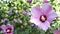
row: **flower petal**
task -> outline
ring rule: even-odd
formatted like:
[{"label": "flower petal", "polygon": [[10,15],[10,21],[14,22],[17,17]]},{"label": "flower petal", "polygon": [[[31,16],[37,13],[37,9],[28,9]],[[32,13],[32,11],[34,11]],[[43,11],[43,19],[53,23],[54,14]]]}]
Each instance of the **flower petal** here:
[{"label": "flower petal", "polygon": [[54,34],[59,34],[59,31],[58,30],[54,30]]},{"label": "flower petal", "polygon": [[2,25],[1,27],[3,32],[6,32],[6,25]]},{"label": "flower petal", "polygon": [[43,23],[41,23],[37,26],[44,30],[45,30],[49,29],[47,28],[50,27],[50,23],[47,21]]},{"label": "flower petal", "polygon": [[50,4],[46,3],[45,2],[42,6],[42,9],[44,13],[48,13],[52,10],[52,6]]},{"label": "flower petal", "polygon": [[31,17],[30,22],[36,24],[34,25],[38,25],[40,21],[39,20],[39,19],[32,16]]},{"label": "flower petal", "polygon": [[43,3],[48,3],[48,0],[44,0]]},{"label": "flower petal", "polygon": [[32,7],[31,10],[31,14],[36,17],[40,17],[41,13],[41,8],[38,6],[34,6],[36,7]]},{"label": "flower petal", "polygon": [[53,19],[57,17],[57,14],[53,11],[51,11],[47,16],[47,21],[51,22]]},{"label": "flower petal", "polygon": [[13,34],[13,32],[9,33],[3,33],[6,34]]}]

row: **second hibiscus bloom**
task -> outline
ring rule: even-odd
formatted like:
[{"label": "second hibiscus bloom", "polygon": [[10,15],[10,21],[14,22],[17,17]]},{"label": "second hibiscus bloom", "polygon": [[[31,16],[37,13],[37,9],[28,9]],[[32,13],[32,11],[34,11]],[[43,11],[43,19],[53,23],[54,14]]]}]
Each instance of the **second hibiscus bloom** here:
[{"label": "second hibiscus bloom", "polygon": [[52,6],[50,4],[46,3],[45,2],[42,6],[42,8],[38,7],[40,6],[35,6],[31,8],[31,15],[32,13],[30,21],[35,24],[39,27],[41,28],[39,29],[47,30],[48,28],[49,26],[50,28],[50,23],[53,19],[57,17],[57,14],[52,10]]},{"label": "second hibiscus bloom", "polygon": [[1,26],[2,30],[3,33],[6,34],[13,34],[13,31],[14,29],[12,25],[8,23],[7,25],[3,25]]}]

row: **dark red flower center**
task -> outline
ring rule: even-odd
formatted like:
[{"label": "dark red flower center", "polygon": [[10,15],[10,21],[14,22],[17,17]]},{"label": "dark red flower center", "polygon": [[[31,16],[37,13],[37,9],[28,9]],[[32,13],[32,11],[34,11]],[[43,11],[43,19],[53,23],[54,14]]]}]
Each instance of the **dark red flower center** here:
[{"label": "dark red flower center", "polygon": [[46,15],[41,15],[40,17],[40,21],[43,22],[45,22],[47,19]]},{"label": "dark red flower center", "polygon": [[11,33],[12,28],[11,30],[11,28],[7,28],[6,31],[7,33]]}]

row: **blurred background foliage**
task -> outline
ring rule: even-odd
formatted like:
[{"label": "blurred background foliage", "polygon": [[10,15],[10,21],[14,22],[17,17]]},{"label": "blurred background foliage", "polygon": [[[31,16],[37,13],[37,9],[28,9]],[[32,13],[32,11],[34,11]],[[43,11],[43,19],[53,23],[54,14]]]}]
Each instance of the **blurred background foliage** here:
[{"label": "blurred background foliage", "polygon": [[[53,34],[53,32],[55,29],[59,29],[60,27],[60,0],[49,0],[49,3],[52,5],[53,9],[54,11],[55,9],[56,14],[57,12],[58,17],[54,19],[56,20],[52,21],[51,26],[47,31],[44,31],[38,28],[37,27],[35,24],[29,22],[29,21],[31,14],[29,14],[30,12],[30,8],[33,6],[37,6],[35,5],[42,6],[43,2],[42,4],[43,0],[32,0],[31,2],[27,2],[27,0],[0,0],[0,26],[4,24],[7,24],[9,21],[14,27],[14,34]],[[25,14],[22,14],[23,9],[25,12]],[[0,28],[0,34],[3,34],[1,30]]]}]

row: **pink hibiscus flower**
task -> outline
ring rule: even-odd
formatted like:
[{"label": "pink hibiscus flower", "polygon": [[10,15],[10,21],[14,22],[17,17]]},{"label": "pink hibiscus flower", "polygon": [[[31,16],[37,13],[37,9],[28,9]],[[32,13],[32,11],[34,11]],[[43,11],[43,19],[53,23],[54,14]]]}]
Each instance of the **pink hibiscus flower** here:
[{"label": "pink hibiscus flower", "polygon": [[52,10],[52,6],[51,5],[47,3],[43,3],[42,8],[38,7],[40,6],[35,6],[31,8],[31,15],[32,13],[30,21],[35,24],[41,29],[45,30],[49,29],[47,28],[50,27],[50,23],[53,19],[57,17],[57,14]]},{"label": "pink hibiscus flower", "polygon": [[1,26],[2,30],[3,33],[6,34],[13,34],[13,31],[14,29],[12,25],[8,23],[7,25],[3,25]]},{"label": "pink hibiscus flower", "polygon": [[48,0],[44,0],[43,4],[44,3],[48,3]]},{"label": "pink hibiscus flower", "polygon": [[33,1],[31,0],[25,0],[29,3],[31,3]]},{"label": "pink hibiscus flower", "polygon": [[54,30],[54,34],[60,34],[60,31],[58,30]]}]

